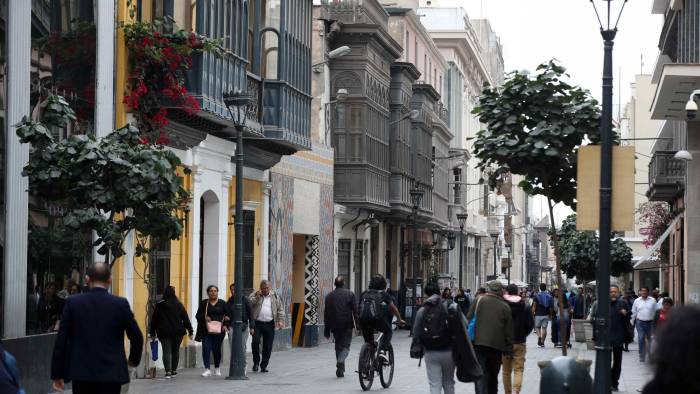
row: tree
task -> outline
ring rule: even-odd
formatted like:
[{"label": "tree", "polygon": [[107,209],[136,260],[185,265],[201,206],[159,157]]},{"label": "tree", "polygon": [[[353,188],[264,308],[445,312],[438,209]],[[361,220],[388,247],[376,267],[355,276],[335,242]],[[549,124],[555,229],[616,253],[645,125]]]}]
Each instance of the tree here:
[{"label": "tree", "polygon": [[[575,208],[577,150],[585,138],[597,143],[599,132],[600,112],[597,103],[587,90],[567,83],[565,69],[554,61],[538,65],[535,76],[525,71],[518,71],[507,74],[503,87],[487,87],[483,90],[478,106],[472,111],[487,128],[478,132],[474,144],[474,154],[480,161],[479,167],[483,169],[493,167],[525,177],[518,185],[528,194],[545,196],[548,202],[550,225],[555,243],[556,268],[558,287],[562,287],[561,264],[553,212],[554,205],[560,202]],[[561,351],[566,355],[565,342]],[[558,300],[563,305],[563,297]]]},{"label": "tree", "polygon": [[[561,256],[561,270],[570,278],[574,277],[585,282],[595,279],[599,257],[599,242],[598,235],[593,231],[577,231],[576,226],[576,214],[572,214],[565,219],[557,233],[559,244],[559,252]],[[611,274],[615,277],[633,271],[631,249],[623,239],[612,234],[611,239]]]},{"label": "tree", "polygon": [[[62,225],[75,231],[93,231],[98,235],[93,246],[99,246],[97,251],[113,264],[116,259],[124,254],[123,243],[129,233],[134,232],[145,237],[155,237],[163,239],[178,239],[183,231],[182,219],[179,214],[187,205],[190,197],[176,171],[181,162],[175,154],[161,146],[144,143],[139,130],[130,125],[117,130],[97,141],[94,135],[78,134],[59,141],[54,137],[52,130],[68,127],[75,119],[75,114],[63,97],[50,94],[41,105],[39,122],[26,117],[17,126],[17,133],[22,143],[30,143],[32,147],[29,163],[24,168],[23,175],[29,177],[29,192],[50,202],[61,205],[65,211],[62,221]],[[147,248],[139,242],[136,252],[137,257],[147,252]]]}]

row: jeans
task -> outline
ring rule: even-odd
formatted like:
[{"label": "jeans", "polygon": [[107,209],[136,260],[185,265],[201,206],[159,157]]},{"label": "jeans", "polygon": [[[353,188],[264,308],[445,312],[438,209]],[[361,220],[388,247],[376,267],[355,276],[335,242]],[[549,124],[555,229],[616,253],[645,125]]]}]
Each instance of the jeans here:
[{"label": "jeans", "polygon": [[211,353],[213,353],[214,359],[214,364],[215,368],[219,368],[222,356],[222,345],[224,338],[225,334],[218,334],[212,335],[207,333],[203,335],[202,340],[202,353],[203,361],[205,369],[210,369],[210,359]]},{"label": "jeans", "polygon": [[[253,362],[256,366],[258,365],[263,368],[266,368],[269,362],[272,350],[275,333],[274,321],[265,322],[255,321],[255,332],[253,336],[252,343]],[[261,360],[260,347],[262,341],[262,358]]]},{"label": "jeans", "polygon": [[454,379],[455,371],[455,366],[451,350],[435,351],[426,350],[424,355],[426,367],[427,376],[430,388],[430,394],[440,394],[444,390],[444,394],[455,394],[455,383]]},{"label": "jeans", "polygon": [[[244,330],[242,333],[242,342],[243,356],[244,354],[243,361],[243,370],[245,371],[247,363],[246,353],[247,349],[247,341],[250,334],[249,333],[249,329],[247,325],[246,325]],[[232,331],[229,331],[228,336],[228,341],[229,349],[232,349],[232,340],[233,338]],[[233,352],[230,353],[233,354]]]},{"label": "jeans", "polygon": [[179,362],[179,355],[180,345],[182,341],[182,337],[177,338],[160,338],[161,343],[163,352],[163,360],[164,368],[166,373],[171,372],[177,371],[178,366]]},{"label": "jeans", "polygon": [[349,328],[347,329],[340,329],[333,331],[333,335],[335,342],[335,348],[336,360],[338,364],[344,364],[345,361],[349,353],[351,343],[353,334],[353,328]]},{"label": "jeans", "polygon": [[651,336],[652,322],[648,321],[636,320],[636,328],[638,336],[639,348],[639,356],[641,361],[644,361],[646,354],[650,351],[646,344],[651,345]]},{"label": "jeans", "polygon": [[97,393],[104,394],[119,394],[121,391],[121,384],[117,383],[95,382],[73,381],[72,386],[72,392],[75,394],[93,394]]},{"label": "jeans", "polygon": [[502,353],[500,350],[484,346],[476,345],[474,347],[477,358],[483,371],[483,375],[479,380],[475,382],[475,386],[476,394],[498,394],[498,375],[501,367]]},{"label": "jeans", "polygon": [[[525,361],[526,351],[526,344],[513,344],[513,356],[502,355],[503,373],[503,379],[504,389],[506,394],[511,394],[514,389],[517,393],[521,392]],[[511,374],[513,374],[513,380],[511,383]]]},{"label": "jeans", "polygon": [[611,385],[615,387],[619,386],[619,379],[621,374],[623,347],[621,346],[614,346],[612,352],[612,360],[611,381]]},{"label": "jeans", "polygon": [[390,344],[393,333],[391,326],[386,320],[379,320],[371,324],[366,324],[362,326],[362,332],[365,343],[374,343],[374,334],[375,330],[380,332],[383,334],[379,344],[380,349],[388,349],[388,345]]}]

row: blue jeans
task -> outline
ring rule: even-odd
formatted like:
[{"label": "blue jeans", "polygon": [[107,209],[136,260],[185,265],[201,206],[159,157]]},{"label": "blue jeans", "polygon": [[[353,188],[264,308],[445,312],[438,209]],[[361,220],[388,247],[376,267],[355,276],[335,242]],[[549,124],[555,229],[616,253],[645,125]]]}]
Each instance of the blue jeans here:
[{"label": "blue jeans", "polygon": [[214,356],[214,364],[215,368],[219,368],[222,356],[222,345],[224,338],[225,334],[212,335],[208,334],[204,334],[202,338],[202,353],[203,361],[205,369],[210,369],[210,362],[211,352]]},{"label": "blue jeans", "polygon": [[640,360],[644,361],[646,354],[650,351],[647,347],[647,339],[650,346],[651,344],[651,337],[652,321],[646,321],[636,320],[636,328],[638,337],[639,347],[639,352]]}]

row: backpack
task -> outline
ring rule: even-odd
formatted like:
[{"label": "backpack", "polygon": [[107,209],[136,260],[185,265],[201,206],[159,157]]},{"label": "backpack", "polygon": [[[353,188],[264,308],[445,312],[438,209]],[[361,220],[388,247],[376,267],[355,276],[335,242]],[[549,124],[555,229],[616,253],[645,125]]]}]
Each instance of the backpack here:
[{"label": "backpack", "polygon": [[361,323],[366,324],[375,322],[381,320],[384,314],[382,305],[383,299],[381,291],[371,289],[363,294],[360,305],[359,318]]},{"label": "backpack", "polygon": [[447,308],[444,303],[441,301],[436,304],[432,303],[427,303],[423,305],[423,329],[419,337],[421,344],[428,350],[442,350],[448,348],[450,344],[450,335],[447,318],[448,318]]}]

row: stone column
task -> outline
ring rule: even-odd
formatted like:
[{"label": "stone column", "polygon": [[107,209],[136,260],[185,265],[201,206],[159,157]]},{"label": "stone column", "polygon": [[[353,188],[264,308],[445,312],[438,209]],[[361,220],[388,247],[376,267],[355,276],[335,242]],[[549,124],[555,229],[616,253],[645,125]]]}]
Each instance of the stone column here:
[{"label": "stone column", "polygon": [[19,142],[14,125],[30,113],[30,79],[31,37],[31,2],[24,0],[10,0],[7,4],[7,78],[7,114],[5,123],[6,143],[5,230],[3,290],[3,337],[8,338],[25,336],[27,289],[27,254],[28,216],[28,181],[21,173],[29,158],[28,145]]},{"label": "stone column", "polygon": [[115,53],[114,40],[115,42],[115,8],[113,2],[98,2],[98,6],[96,10],[96,31],[97,39],[96,48],[97,52],[96,67],[95,96],[95,134],[98,138],[103,137],[110,133],[113,129],[114,113],[114,75]]},{"label": "stone column", "polygon": [[696,304],[700,303],[700,268],[696,263],[700,258],[700,144],[700,123],[694,122],[687,122],[687,149],[696,159],[691,161],[687,161],[687,170],[685,190],[685,254],[683,264],[683,269],[685,269],[685,302],[690,304],[694,303]]}]

